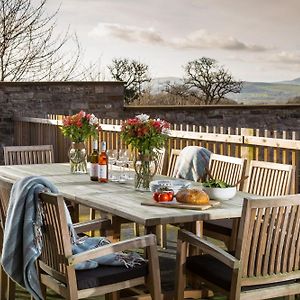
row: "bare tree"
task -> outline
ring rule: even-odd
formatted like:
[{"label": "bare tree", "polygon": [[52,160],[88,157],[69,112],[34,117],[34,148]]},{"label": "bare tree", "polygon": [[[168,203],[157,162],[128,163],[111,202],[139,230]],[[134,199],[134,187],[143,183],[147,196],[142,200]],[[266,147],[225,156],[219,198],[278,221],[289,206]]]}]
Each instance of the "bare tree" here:
[{"label": "bare tree", "polygon": [[218,65],[216,60],[210,58],[202,57],[202,58],[188,62],[185,68],[185,73],[184,84],[193,94],[193,96],[199,98],[199,100],[204,102],[205,105],[218,104],[225,96],[225,95],[231,92],[234,93],[239,93],[242,88],[242,81],[235,81],[230,73],[221,66]]},{"label": "bare tree", "polygon": [[31,80],[35,81],[48,80],[69,80],[73,79],[79,65],[80,55],[80,48],[76,35],[73,40],[75,44],[74,52],[64,51],[64,47],[68,42],[72,42],[68,32],[57,36],[54,33],[57,11],[50,15],[46,15],[45,8],[47,0],[36,1],[28,0],[0,0],[0,81],[16,81]]},{"label": "bare tree", "polygon": [[119,81],[123,81],[125,89],[125,102],[129,104],[130,103],[141,96],[144,92],[143,84],[151,81],[148,70],[149,69],[148,65],[135,60],[130,60],[126,58],[116,58],[112,60],[112,64],[108,66],[110,72],[113,79]]}]

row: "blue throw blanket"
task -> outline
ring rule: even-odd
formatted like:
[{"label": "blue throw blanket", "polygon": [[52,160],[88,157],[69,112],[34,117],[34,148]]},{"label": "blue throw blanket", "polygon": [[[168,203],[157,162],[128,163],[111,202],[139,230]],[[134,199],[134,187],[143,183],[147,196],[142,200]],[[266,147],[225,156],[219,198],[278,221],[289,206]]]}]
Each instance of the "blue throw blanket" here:
[{"label": "blue throw blanket", "polygon": [[[42,177],[30,176],[17,181],[13,186],[10,197],[5,227],[3,248],[2,255],[2,264],[5,271],[12,279],[25,288],[37,300],[43,299],[35,266],[35,262],[41,253],[42,242],[41,239],[42,217],[38,203],[38,194],[43,191],[50,191],[54,193],[58,193],[57,188],[49,181]],[[101,265],[113,265],[131,267],[145,260],[136,253],[117,253],[108,255],[99,258],[83,262],[76,265],[74,269],[86,269],[95,268]],[[72,242],[72,250],[73,254],[80,253],[110,243],[106,238],[102,237],[88,238],[90,237],[78,238],[73,227],[69,212],[65,206],[66,212],[66,216]]]},{"label": "blue throw blanket", "polygon": [[41,227],[41,217],[38,212],[37,205],[38,194],[46,189],[54,193],[58,192],[55,186],[50,182],[41,177],[35,177],[31,176],[17,181],[13,186],[10,197],[4,235],[2,257],[2,265],[7,274],[16,282],[28,290],[35,299],[43,299],[35,265],[35,261],[41,253],[40,242],[38,239],[40,235],[39,231]]},{"label": "blue throw blanket", "polygon": [[188,146],[183,148],[179,155],[175,168],[176,172],[176,177],[194,181],[196,182],[200,180],[205,174],[205,167],[208,167],[208,164],[211,152],[207,149],[203,147],[195,146]]}]

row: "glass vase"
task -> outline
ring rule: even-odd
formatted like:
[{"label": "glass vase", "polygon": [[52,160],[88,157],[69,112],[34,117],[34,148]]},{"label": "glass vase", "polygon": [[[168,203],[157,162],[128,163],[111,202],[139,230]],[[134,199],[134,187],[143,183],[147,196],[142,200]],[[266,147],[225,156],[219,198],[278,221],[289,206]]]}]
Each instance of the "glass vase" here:
[{"label": "glass vase", "polygon": [[154,160],[154,155],[147,155],[139,154],[135,160],[134,161],[135,179],[134,181],[135,185],[135,189],[139,191],[150,191],[150,183],[153,179],[153,177],[156,173],[157,169],[157,163],[155,159]]},{"label": "glass vase", "polygon": [[75,174],[80,173],[78,174],[87,173],[87,151],[84,142],[78,142],[80,143],[72,142],[71,147],[70,145],[69,153],[70,167],[71,173]]}]

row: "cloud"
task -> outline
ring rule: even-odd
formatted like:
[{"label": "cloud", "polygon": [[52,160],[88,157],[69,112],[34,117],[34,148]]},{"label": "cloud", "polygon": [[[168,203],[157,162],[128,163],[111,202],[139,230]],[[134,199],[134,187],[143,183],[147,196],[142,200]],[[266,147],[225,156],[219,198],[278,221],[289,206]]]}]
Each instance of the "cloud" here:
[{"label": "cloud", "polygon": [[258,45],[253,45],[247,44],[231,36],[223,36],[209,33],[203,29],[192,32],[183,38],[179,38],[169,39],[165,38],[153,28],[142,28],[117,24],[107,23],[99,23],[90,33],[91,36],[109,36],[121,39],[130,42],[137,42],[153,44],[153,43],[180,49],[196,49],[211,48],[229,50],[260,52],[269,50],[268,48]]},{"label": "cloud", "polygon": [[277,63],[292,64],[300,64],[300,52],[292,52],[282,51],[271,56],[269,60],[269,61]]},{"label": "cloud", "polygon": [[261,51],[265,51],[269,49],[258,45],[249,45],[236,39],[236,38],[229,36],[220,36],[216,34],[211,34],[204,30],[198,30],[189,34],[186,38],[178,39],[173,40],[172,42],[175,47],[182,48],[192,49],[207,48],[215,48],[229,50],[238,50],[256,51],[254,52]]},{"label": "cloud", "polygon": [[152,28],[142,28],[131,26],[124,26],[119,24],[105,23],[99,23],[90,33],[91,36],[98,36],[102,37],[105,36],[110,36],[118,38],[124,40],[128,42],[132,42],[153,43],[162,44],[165,42],[161,35]]}]

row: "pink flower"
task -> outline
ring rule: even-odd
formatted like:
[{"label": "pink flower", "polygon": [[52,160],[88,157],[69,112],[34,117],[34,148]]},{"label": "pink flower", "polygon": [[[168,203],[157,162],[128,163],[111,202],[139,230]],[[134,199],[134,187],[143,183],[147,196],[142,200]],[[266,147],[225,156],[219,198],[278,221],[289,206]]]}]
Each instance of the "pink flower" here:
[{"label": "pink flower", "polygon": [[86,113],[82,110],[77,114],[81,117],[85,117],[86,115]]}]

